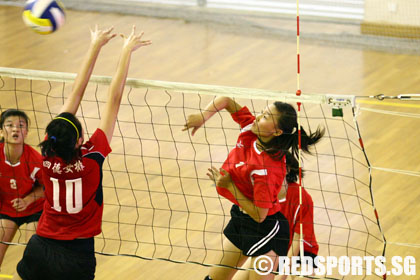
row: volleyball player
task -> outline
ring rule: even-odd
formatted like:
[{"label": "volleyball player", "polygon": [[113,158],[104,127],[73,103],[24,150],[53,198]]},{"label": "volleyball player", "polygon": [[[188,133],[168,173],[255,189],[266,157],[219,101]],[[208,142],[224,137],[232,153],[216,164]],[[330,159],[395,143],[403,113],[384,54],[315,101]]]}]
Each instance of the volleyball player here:
[{"label": "volleyball player", "polygon": [[[302,223],[303,237],[302,235],[304,250],[304,256],[313,258],[313,262],[318,253],[319,247],[315,236],[313,214],[313,201],[309,193],[302,186],[302,203],[300,203],[299,194],[299,185],[297,184],[299,173],[299,164],[295,157],[293,157],[290,153],[286,153],[286,159],[288,172],[286,176],[287,185],[286,196],[280,199],[280,210],[286,217],[289,223],[290,234],[289,251],[288,256],[300,256],[300,240],[301,236],[300,223]],[[285,280],[288,276],[286,275],[279,276],[279,280]],[[300,215],[302,215],[302,219],[300,222]]]},{"label": "volleyball player", "polygon": [[[28,241],[31,235],[35,233],[36,226],[41,214],[43,208],[44,198],[42,183],[42,176],[40,171],[42,163],[42,159],[40,153],[24,142],[28,134],[29,119],[25,112],[15,109],[9,109],[2,112],[0,119],[0,131],[1,135],[0,146],[0,238],[1,242],[11,242],[19,228],[26,223],[26,241]],[[6,243],[0,243],[0,268],[8,247]]]},{"label": "volleyball player", "polygon": [[[209,274],[205,279],[221,280],[232,279],[237,270],[232,267],[240,267],[248,257],[252,257],[252,262],[259,256],[264,255],[269,257],[276,266],[278,262],[277,256],[286,256],[289,242],[289,233],[288,222],[280,210],[278,195],[286,174],[285,154],[290,148],[293,155],[298,153],[297,113],[291,105],[281,102],[276,102],[267,106],[263,112],[255,117],[250,112],[247,107],[242,107],[229,97],[218,97],[205,107],[204,113],[189,115],[183,130],[192,129],[192,135],[213,115],[222,109],[226,109],[240,126],[241,130],[236,146],[229,154],[221,169],[213,167],[209,169],[208,177],[215,181],[218,193],[234,203],[231,210],[231,220],[223,231],[225,235],[222,254],[217,261],[223,266],[217,267],[212,267]],[[318,142],[324,132],[318,128],[316,132],[308,135],[302,128],[302,150],[309,153],[309,147]],[[269,274],[264,276],[252,271],[249,279],[273,279],[275,275]]]},{"label": "volleyball player", "polygon": [[[317,255],[319,247],[316,241],[313,224],[313,202],[309,193],[302,187],[302,204],[299,203],[299,185],[296,183],[299,175],[299,162],[290,153],[286,153],[286,159],[287,171],[285,188],[283,188],[278,195],[282,213],[288,220],[291,239],[288,246],[289,251],[288,256],[299,256],[300,234],[299,215],[302,210],[302,215],[304,251],[304,255],[312,257],[314,259]],[[248,279],[249,271],[253,269],[253,264],[248,260],[242,267],[249,270],[241,270],[235,275],[234,280],[241,280]],[[279,275],[277,280],[283,280],[287,279],[287,275]]]},{"label": "volleyball player", "polygon": [[106,156],[111,152],[110,144],[128,72],[132,52],[139,48],[152,42],[140,40],[143,34],[136,35],[134,25],[130,36],[124,38],[124,42],[116,72],[113,77],[108,92],[108,99],[98,128],[87,142],[83,144],[83,131],[80,123],[75,116],[101,47],[116,35],[112,33],[112,28],[105,31],[96,29],[91,32],[92,40],[87,57],[76,79],[73,91],[66,100],[58,116],[47,125],[45,140],[40,144],[43,157],[43,166],[42,170],[45,187],[45,206],[38,225],[37,232],[31,239],[26,248],[22,259],[17,266],[17,271],[21,279],[79,279],[94,279],[96,264],[94,252],[94,237],[101,232],[101,223],[103,208],[102,183],[102,165]]}]

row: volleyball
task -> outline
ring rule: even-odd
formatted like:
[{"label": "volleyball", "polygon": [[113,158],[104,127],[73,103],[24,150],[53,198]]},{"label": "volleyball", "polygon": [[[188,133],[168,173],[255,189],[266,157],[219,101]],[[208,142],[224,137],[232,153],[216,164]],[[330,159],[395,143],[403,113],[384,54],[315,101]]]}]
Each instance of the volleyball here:
[{"label": "volleyball", "polygon": [[25,5],[24,10],[22,16],[24,21],[26,25],[36,32],[40,34],[49,34],[55,31],[61,27],[65,23],[65,18],[64,7],[60,1],[50,0],[28,0]]}]

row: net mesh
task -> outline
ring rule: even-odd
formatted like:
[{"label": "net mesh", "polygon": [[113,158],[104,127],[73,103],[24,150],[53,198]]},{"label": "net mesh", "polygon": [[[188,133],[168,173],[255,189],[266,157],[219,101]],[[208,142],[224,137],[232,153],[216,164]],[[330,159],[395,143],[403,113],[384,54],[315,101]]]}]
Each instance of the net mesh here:
[{"label": "net mesh", "polygon": [[[218,196],[213,183],[206,176],[207,168],[212,166],[220,167],[235,144],[240,129],[227,112],[222,111],[213,116],[193,137],[182,129],[189,114],[203,111],[206,105],[217,95],[231,95],[240,105],[246,105],[252,113],[259,112],[275,99],[292,102],[297,98],[292,94],[245,89],[182,84],[154,81],[128,80],[111,146],[113,151],[106,159],[103,168],[104,213],[102,227],[103,231],[96,239],[96,252],[111,255],[126,255],[149,259],[161,259],[171,261],[214,265],[214,257],[223,251],[223,230],[230,218],[230,202]],[[344,106],[343,117],[331,117],[331,106],[325,103],[332,100],[332,96],[306,95],[300,99],[303,103],[301,117],[301,123],[305,129],[315,130],[318,125],[326,128],[326,135],[313,151],[313,155],[305,155],[302,162],[305,173],[302,184],[312,196],[314,203],[314,229],[320,247],[319,256],[378,256],[383,254],[384,242],[375,214],[370,185],[370,175],[368,162],[361,144],[352,106]],[[73,76],[69,74],[11,69],[2,69],[0,84],[0,109],[17,108],[26,111],[32,120],[27,143],[35,147],[43,139],[45,126],[57,113],[71,89]],[[98,126],[107,91],[108,77],[92,77],[77,115],[83,124],[86,140]],[[24,243],[22,232],[15,237],[17,243]],[[336,273],[332,277],[344,279]]]}]

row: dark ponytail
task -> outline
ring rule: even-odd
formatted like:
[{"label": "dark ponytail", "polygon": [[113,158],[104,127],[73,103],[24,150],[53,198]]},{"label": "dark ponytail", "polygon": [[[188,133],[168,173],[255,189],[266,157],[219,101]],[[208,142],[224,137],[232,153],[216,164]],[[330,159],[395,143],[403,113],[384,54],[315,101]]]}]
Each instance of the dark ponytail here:
[{"label": "dark ponytail", "polygon": [[[286,162],[287,170],[286,179],[287,183],[293,183],[298,181],[299,175],[299,164],[298,160],[290,153],[288,152],[285,154],[286,158]],[[304,174],[303,175],[303,169],[302,172],[301,176],[303,179]]]},{"label": "dark ponytail", "polygon": [[[274,159],[279,160],[290,151],[294,157],[298,157],[299,143],[297,116],[296,111],[292,105],[282,102],[275,102],[274,104],[278,113],[278,128],[284,132],[281,135],[274,137],[268,142],[264,142],[260,139],[259,139],[263,149],[267,153]],[[324,129],[317,128],[316,132],[307,134],[305,130],[301,127],[301,147],[304,152],[310,153],[309,147],[319,141],[324,134]]]},{"label": "dark ponytail", "polygon": [[46,129],[46,134],[49,137],[38,145],[41,147],[42,156],[51,157],[57,156],[61,158],[67,163],[69,163],[76,158],[81,158],[81,152],[79,148],[77,150],[75,147],[79,138],[82,137],[82,128],[80,123],[76,117],[73,114],[64,112],[59,115],[49,123]]}]

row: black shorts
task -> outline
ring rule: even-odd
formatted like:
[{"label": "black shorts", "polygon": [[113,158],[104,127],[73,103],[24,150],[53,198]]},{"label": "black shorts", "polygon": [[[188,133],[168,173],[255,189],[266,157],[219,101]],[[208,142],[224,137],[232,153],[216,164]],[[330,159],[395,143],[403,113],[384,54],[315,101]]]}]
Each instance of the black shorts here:
[{"label": "black shorts", "polygon": [[81,280],[90,280],[95,278],[96,261],[94,251],[94,238],[69,240],[56,240],[42,237],[35,234],[31,238],[24,252],[22,260],[17,264],[17,271],[20,277],[24,280],[58,280],[72,280],[76,279]]},{"label": "black shorts", "polygon": [[[304,251],[304,257],[308,257],[312,258],[313,264],[313,268],[317,268],[318,267],[315,262],[315,258],[318,256],[316,254],[306,251]],[[297,262],[299,264],[301,263],[300,256],[300,251],[298,255],[299,257],[299,258]]]},{"label": "black shorts", "polygon": [[0,219],[3,219],[10,220],[16,223],[18,226],[19,227],[23,224],[27,223],[36,222],[38,221],[42,213],[42,211],[41,211],[34,214],[28,216],[20,217],[11,217],[5,214],[1,214],[0,212]]},{"label": "black shorts", "polygon": [[263,255],[272,250],[279,256],[287,256],[289,240],[289,227],[288,222],[282,213],[278,212],[275,214],[267,217],[262,223],[258,223],[255,221],[248,215],[240,211],[239,207],[237,205],[233,205],[231,209],[231,219],[224,230],[225,235],[237,248],[241,250],[244,255],[249,256],[256,256]]}]

